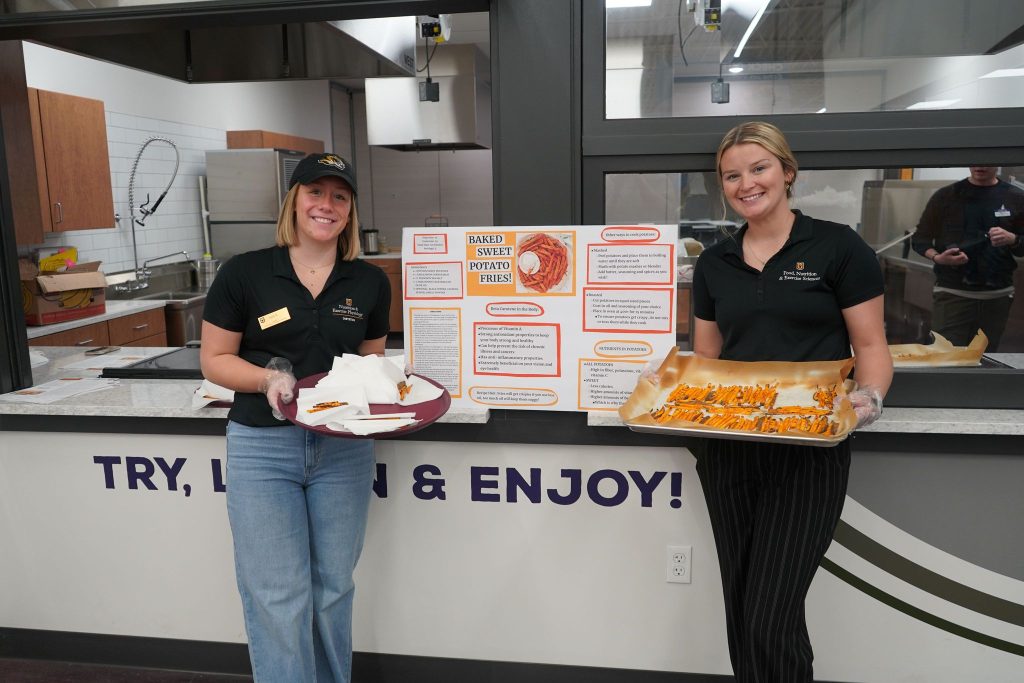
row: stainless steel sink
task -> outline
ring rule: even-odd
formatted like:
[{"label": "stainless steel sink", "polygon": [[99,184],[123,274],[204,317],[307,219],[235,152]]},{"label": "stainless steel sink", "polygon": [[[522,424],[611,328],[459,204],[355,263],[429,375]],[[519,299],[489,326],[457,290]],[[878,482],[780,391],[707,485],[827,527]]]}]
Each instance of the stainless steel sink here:
[{"label": "stainless steel sink", "polygon": [[161,300],[167,302],[168,307],[173,308],[177,306],[184,307],[205,301],[206,295],[205,291],[190,290],[190,291],[152,292],[140,296],[136,296],[134,300]]}]

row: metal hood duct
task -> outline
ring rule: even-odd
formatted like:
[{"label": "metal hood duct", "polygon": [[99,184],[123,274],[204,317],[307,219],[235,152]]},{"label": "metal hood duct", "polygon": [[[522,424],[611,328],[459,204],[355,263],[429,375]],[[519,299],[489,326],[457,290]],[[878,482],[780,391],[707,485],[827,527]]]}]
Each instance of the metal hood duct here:
[{"label": "metal hood duct", "polygon": [[368,144],[403,151],[482,149],[491,147],[491,124],[489,63],[480,50],[472,44],[457,45],[443,44],[437,47],[430,63],[431,80],[439,85],[440,94],[437,102],[420,100],[419,85],[426,78],[368,78],[365,82]]},{"label": "metal hood duct", "polygon": [[188,82],[226,82],[292,79],[332,79],[414,75],[415,71],[416,16],[397,17],[289,24],[173,29],[159,32],[110,35],[65,36],[46,39],[47,44],[76,53]]}]

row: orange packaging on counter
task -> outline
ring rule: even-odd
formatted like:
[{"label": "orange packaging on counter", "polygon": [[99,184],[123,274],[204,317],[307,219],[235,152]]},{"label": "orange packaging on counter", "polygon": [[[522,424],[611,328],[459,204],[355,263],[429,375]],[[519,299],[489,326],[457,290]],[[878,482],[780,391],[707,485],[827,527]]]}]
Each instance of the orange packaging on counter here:
[{"label": "orange packaging on counter", "polygon": [[105,313],[105,276],[99,269],[100,261],[78,264],[60,272],[40,272],[35,264],[28,260],[20,259],[19,266],[23,309],[27,325],[35,326],[63,322]]}]

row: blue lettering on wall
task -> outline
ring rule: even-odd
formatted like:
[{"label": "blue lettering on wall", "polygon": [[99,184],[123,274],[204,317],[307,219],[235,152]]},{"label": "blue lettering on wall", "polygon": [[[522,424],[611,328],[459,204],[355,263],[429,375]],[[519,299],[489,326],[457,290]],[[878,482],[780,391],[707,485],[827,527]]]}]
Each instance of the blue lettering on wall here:
[{"label": "blue lettering on wall", "polygon": [[561,469],[561,476],[569,481],[569,491],[565,494],[560,494],[556,488],[549,488],[547,491],[548,498],[553,502],[560,505],[569,505],[574,503],[579,500],[582,492],[582,471],[577,469]]},{"label": "blue lettering on wall", "polygon": [[415,467],[413,474],[414,478],[413,493],[417,498],[424,500],[430,500],[435,499],[442,500],[446,500],[446,494],[444,490],[445,480],[439,476],[442,474],[440,468],[427,464]]},{"label": "blue lettering on wall", "polygon": [[[625,476],[616,470],[603,469],[596,472],[588,479],[587,492],[592,501],[603,506],[610,507],[619,505],[625,501],[629,492],[629,483]],[[602,480],[612,480],[616,487],[614,494],[608,498],[604,496],[599,489]]]},{"label": "blue lettering on wall", "polygon": [[113,466],[121,464],[121,458],[117,456],[94,456],[93,461],[97,464],[103,465],[105,484],[106,489],[115,489]]},{"label": "blue lettering on wall", "polygon": [[509,468],[507,475],[507,490],[506,497],[509,502],[518,502],[518,491],[522,491],[530,502],[536,504],[541,502],[542,487],[541,486],[541,472],[539,468],[530,468],[530,479],[528,482],[517,470]]},{"label": "blue lettering on wall", "polygon": [[375,495],[379,498],[387,498],[388,495],[386,463],[377,463],[376,468],[375,477],[372,488]]},{"label": "blue lettering on wall", "polygon": [[500,494],[494,493],[484,493],[483,489],[498,489],[499,485],[497,481],[484,479],[485,476],[491,476],[496,477],[499,472],[499,468],[495,467],[471,467],[471,500],[482,502],[500,502]]},{"label": "blue lettering on wall", "polygon": [[211,471],[213,490],[216,493],[224,493],[226,490],[226,486],[224,482],[224,472],[222,462],[220,459],[211,459]]}]

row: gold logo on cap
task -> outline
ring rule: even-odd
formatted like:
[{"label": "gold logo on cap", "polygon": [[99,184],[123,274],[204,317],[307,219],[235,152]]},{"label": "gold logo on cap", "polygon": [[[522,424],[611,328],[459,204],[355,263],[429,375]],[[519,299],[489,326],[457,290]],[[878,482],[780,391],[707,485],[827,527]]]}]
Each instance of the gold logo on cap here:
[{"label": "gold logo on cap", "polygon": [[334,167],[340,170],[345,170],[346,166],[345,162],[339,157],[331,153],[320,158],[317,163]]}]

